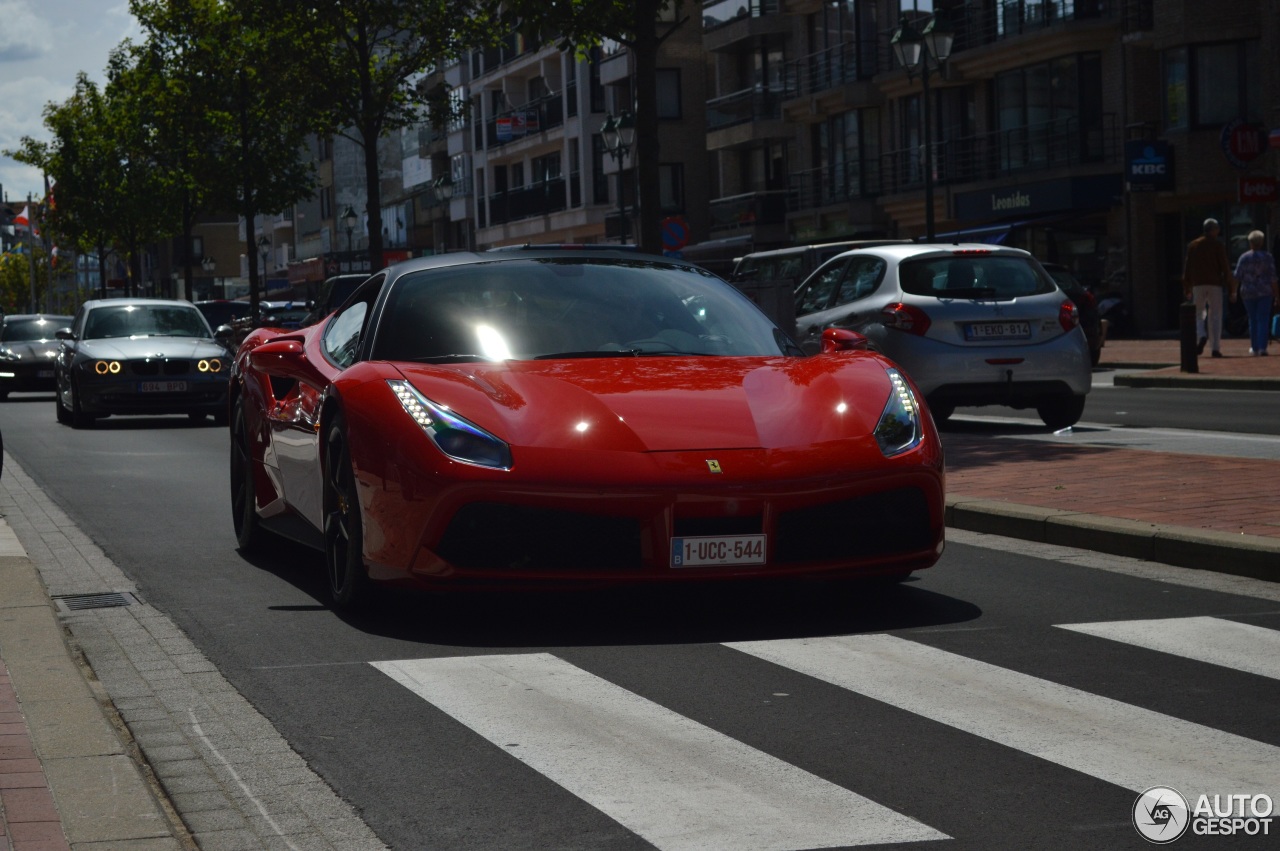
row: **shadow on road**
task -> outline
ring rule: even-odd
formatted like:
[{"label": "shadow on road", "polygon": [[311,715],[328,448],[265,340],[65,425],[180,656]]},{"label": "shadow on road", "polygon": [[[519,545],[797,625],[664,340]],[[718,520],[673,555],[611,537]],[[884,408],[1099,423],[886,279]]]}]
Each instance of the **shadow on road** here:
[{"label": "shadow on road", "polygon": [[[361,632],[416,643],[455,647],[526,648],[565,646],[706,643],[871,632],[960,623],[978,618],[982,611],[971,603],[924,589],[913,579],[897,584],[845,581],[756,581],[590,589],[507,590],[502,588],[434,593],[377,589],[361,610],[338,615],[345,623]],[[268,607],[271,612],[327,611],[322,557],[313,550],[281,540],[246,560],[282,578],[315,599],[315,605]]]}]

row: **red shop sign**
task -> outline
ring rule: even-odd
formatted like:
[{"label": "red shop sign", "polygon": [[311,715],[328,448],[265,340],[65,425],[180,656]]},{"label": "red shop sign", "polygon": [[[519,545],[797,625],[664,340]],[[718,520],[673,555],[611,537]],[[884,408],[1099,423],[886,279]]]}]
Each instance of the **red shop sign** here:
[{"label": "red shop sign", "polygon": [[1273,203],[1280,199],[1280,185],[1274,177],[1239,177],[1238,199],[1240,203]]}]

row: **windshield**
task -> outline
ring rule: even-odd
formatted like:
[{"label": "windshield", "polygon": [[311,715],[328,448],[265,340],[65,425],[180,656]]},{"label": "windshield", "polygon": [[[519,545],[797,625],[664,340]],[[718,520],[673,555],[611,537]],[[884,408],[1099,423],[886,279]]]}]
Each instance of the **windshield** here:
[{"label": "windshield", "polygon": [[201,314],[194,306],[186,307],[175,305],[113,305],[94,308],[88,315],[83,339],[94,339],[151,336],[210,338],[211,334]]},{"label": "windshield", "polygon": [[7,342],[19,342],[48,341],[54,339],[54,334],[58,328],[67,327],[72,323],[70,317],[47,317],[42,319],[12,320],[5,321],[0,329],[0,341]]},{"label": "windshield", "polygon": [[1038,270],[1029,258],[1009,255],[978,255],[933,256],[924,259],[903,261],[899,268],[901,287],[904,292],[915,295],[934,296],[941,298],[1009,298],[1054,292],[1056,288],[1052,280]]},{"label": "windshield", "polygon": [[402,276],[390,293],[372,349],[375,359],[422,361],[528,359],[566,357],[612,357],[658,355],[777,355],[792,352],[789,342],[745,296],[709,273],[647,260],[565,258],[506,260],[427,270]]}]

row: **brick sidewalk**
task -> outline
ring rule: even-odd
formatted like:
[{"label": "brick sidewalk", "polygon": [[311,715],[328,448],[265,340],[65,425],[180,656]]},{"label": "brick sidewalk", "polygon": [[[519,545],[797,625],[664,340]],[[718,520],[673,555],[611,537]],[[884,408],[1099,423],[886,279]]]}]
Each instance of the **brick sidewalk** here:
[{"label": "brick sidewalk", "polygon": [[1068,510],[1111,517],[1228,533],[1280,538],[1280,461],[1177,454],[1120,448],[1068,445],[944,432],[947,464],[947,492],[965,497]]},{"label": "brick sidewalk", "polygon": [[0,851],[69,851],[52,795],[40,762],[36,756],[26,722],[19,708],[17,698],[4,663],[0,660]]}]

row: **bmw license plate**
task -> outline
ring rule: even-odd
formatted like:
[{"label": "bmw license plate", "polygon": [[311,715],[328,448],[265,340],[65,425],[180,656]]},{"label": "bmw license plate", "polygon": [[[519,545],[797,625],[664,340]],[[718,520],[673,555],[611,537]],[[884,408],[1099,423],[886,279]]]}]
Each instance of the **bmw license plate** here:
[{"label": "bmw license plate", "polygon": [[146,393],[162,393],[185,392],[189,389],[186,381],[147,381],[139,383],[138,388],[139,392]]},{"label": "bmw license plate", "polygon": [[682,537],[672,538],[671,563],[672,568],[731,565],[765,564],[766,534],[751,534],[749,535]]},{"label": "bmw license plate", "polygon": [[965,326],[965,339],[969,341],[980,340],[1002,340],[1029,339],[1031,335],[1030,322],[1006,321],[1004,322],[993,322],[971,323]]},{"label": "bmw license plate", "polygon": [[53,370],[38,370],[36,373],[36,377],[42,379],[46,379],[53,378],[55,374]]}]

